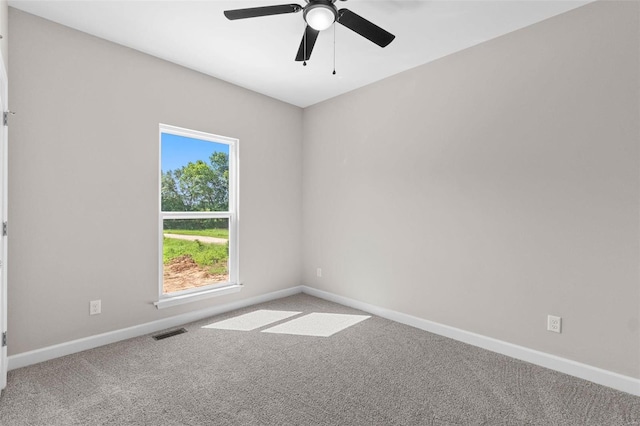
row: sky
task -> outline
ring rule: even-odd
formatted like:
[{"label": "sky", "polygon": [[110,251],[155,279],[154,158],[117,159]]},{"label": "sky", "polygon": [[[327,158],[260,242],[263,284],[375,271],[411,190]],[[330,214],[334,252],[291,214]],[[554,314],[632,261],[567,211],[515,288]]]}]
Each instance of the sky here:
[{"label": "sky", "polygon": [[161,167],[163,173],[172,170],[178,169],[186,165],[190,162],[195,162],[198,160],[202,160],[208,163],[209,156],[214,152],[222,152],[229,153],[229,147],[225,144],[212,142],[165,133],[162,133],[161,140]]}]

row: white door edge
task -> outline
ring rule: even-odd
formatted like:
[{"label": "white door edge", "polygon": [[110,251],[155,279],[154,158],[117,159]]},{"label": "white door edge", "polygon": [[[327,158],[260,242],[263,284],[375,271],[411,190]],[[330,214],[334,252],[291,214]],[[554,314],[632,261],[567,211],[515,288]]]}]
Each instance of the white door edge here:
[{"label": "white door edge", "polygon": [[[4,59],[0,55],[0,104],[2,111],[0,115],[0,206],[0,237],[1,241],[0,254],[1,269],[0,270],[0,336],[7,331],[7,238],[2,232],[2,223],[7,222],[8,209],[8,127],[4,125],[4,112],[9,110],[8,105],[8,79]],[[0,346],[0,390],[5,388],[7,383],[7,346]]]}]

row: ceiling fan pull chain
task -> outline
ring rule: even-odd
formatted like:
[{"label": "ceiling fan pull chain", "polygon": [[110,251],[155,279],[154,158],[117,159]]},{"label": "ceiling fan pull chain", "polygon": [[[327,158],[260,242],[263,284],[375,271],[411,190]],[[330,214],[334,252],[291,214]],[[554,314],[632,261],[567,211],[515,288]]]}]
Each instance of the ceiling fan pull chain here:
[{"label": "ceiling fan pull chain", "polygon": [[333,75],[336,75],[336,28],[335,21],[333,25],[334,31],[333,56]]},{"label": "ceiling fan pull chain", "polygon": [[303,62],[303,66],[307,66],[306,60],[307,56],[306,52],[307,40],[307,27],[305,24],[305,29],[303,39],[304,37],[304,53]]}]

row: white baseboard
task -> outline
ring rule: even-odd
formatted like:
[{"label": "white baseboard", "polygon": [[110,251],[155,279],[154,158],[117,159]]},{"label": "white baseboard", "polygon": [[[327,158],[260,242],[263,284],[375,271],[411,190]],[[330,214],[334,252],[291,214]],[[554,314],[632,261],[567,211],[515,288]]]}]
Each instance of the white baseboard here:
[{"label": "white baseboard", "polygon": [[212,307],[126,328],[84,338],[10,356],[8,358],[8,371],[67,355],[127,339],[167,329],[237,309],[297,294],[302,291],[302,285],[226,304]]},{"label": "white baseboard", "polygon": [[532,349],[409,315],[306,286],[298,286],[234,302],[118,330],[14,355],[8,357],[8,369],[12,370],[67,355],[123,340],[167,329],[237,309],[293,295],[301,292],[370,313],[394,321],[508,356],[635,395],[640,397],[640,379],[634,378]]},{"label": "white baseboard", "polygon": [[380,307],[306,286],[302,286],[303,293],[357,309],[394,321],[472,345],[560,372],[635,395],[640,397],[640,379],[627,376],[532,349],[434,322],[399,312]]}]

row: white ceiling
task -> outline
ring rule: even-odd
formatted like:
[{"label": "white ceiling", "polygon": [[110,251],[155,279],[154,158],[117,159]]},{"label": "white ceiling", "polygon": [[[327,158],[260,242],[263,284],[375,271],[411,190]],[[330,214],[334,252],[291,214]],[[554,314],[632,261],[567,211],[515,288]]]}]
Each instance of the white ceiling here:
[{"label": "white ceiling", "polygon": [[294,60],[305,26],[301,13],[228,21],[223,14],[223,10],[292,3],[305,4],[305,0],[203,0],[197,1],[175,0],[10,0],[8,5],[79,30],[155,56],[301,107],[305,107],[524,27],[583,5],[591,1],[508,0],[496,1],[475,0],[467,1],[350,0],[337,2],[338,8],[347,8],[396,35],[396,39],[386,48],[381,48],[341,25],[336,25],[335,55],[337,75],[333,76],[333,28],[323,31],[318,39],[310,61],[306,67]]}]

